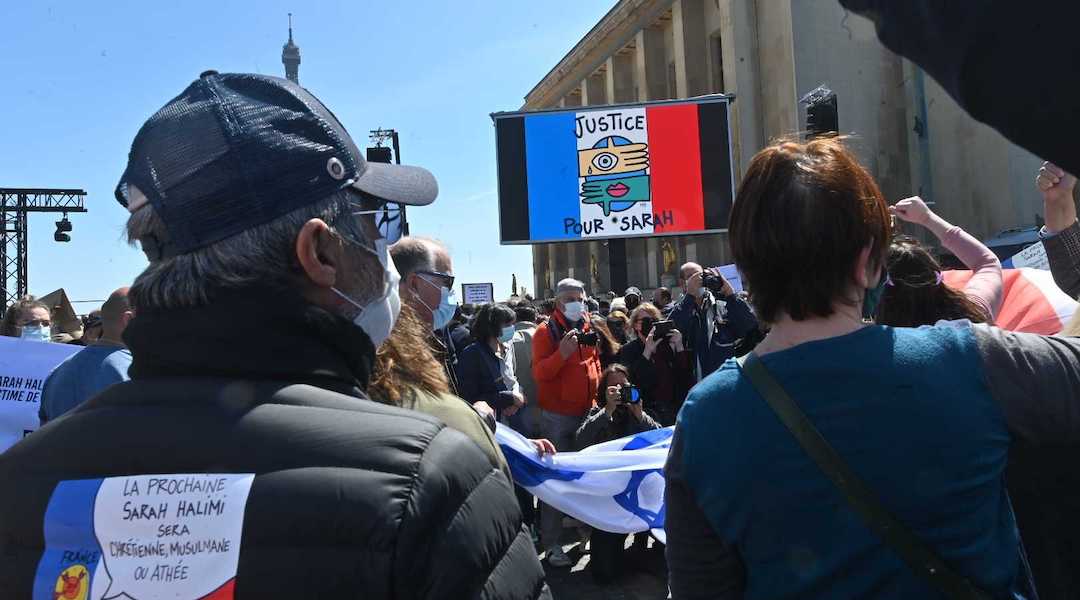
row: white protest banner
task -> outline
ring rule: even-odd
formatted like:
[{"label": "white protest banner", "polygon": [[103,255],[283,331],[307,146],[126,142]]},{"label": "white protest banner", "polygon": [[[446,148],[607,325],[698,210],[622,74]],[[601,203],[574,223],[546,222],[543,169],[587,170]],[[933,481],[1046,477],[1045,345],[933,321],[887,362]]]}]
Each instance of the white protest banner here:
[{"label": "white protest banner", "polygon": [[45,379],[54,368],[70,356],[81,350],[81,346],[28,341],[7,337],[0,337],[0,453],[10,447],[39,426],[39,415],[40,399]]},{"label": "white protest banner", "polygon": [[82,600],[109,600],[121,598],[188,600],[232,600],[237,570],[245,508],[254,474],[173,474],[169,475],[145,475],[62,481],[55,488],[45,513],[44,534],[46,547],[36,570],[33,599],[72,598]]},{"label": "white protest banner", "polygon": [[470,304],[486,304],[494,302],[493,283],[462,283],[462,289],[463,303]]},{"label": "white protest banner", "polygon": [[1043,242],[1040,241],[1027,247],[1023,250],[1004,261],[1002,266],[1006,268],[1032,268],[1046,270],[1050,270],[1049,260]]}]

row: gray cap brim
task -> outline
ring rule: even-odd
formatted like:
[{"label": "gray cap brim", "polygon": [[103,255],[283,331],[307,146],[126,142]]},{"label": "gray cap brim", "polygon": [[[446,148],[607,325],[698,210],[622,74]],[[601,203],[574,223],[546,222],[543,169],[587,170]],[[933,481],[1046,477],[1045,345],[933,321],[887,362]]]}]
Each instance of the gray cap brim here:
[{"label": "gray cap brim", "polygon": [[420,167],[381,163],[367,162],[365,172],[351,185],[356,189],[388,201],[414,206],[425,206],[431,204],[438,196],[438,183],[430,172]]}]

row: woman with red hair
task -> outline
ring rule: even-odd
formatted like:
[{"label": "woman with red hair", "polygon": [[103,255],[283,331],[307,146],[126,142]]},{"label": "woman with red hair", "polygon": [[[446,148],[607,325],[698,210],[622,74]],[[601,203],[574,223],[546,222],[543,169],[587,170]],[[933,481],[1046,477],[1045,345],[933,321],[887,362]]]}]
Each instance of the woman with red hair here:
[{"label": "woman with red hair", "polygon": [[885,265],[892,232],[888,207],[876,183],[838,137],[774,144],[754,156],[741,183],[730,219],[731,248],[758,317],[772,329],[744,362],[731,360],[693,389],[680,412],[666,468],[666,522],[669,583],[674,598],[726,598],[875,599],[1003,597],[1036,598],[1003,475],[1014,445],[1063,445],[1080,441],[1080,341],[1009,332],[971,323],[913,329],[875,325],[870,321],[887,280]]}]

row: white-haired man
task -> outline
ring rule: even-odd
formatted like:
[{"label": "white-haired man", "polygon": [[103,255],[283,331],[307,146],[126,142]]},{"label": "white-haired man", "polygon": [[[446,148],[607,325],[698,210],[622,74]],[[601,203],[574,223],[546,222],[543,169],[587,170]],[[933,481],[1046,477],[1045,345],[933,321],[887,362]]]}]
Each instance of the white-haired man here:
[{"label": "white-haired man", "polygon": [[[593,404],[601,372],[601,366],[596,344],[597,334],[591,328],[585,306],[586,295],[583,282],[567,278],[557,284],[556,309],[549,320],[538,327],[533,337],[533,373],[539,396],[541,435],[554,443],[557,449],[566,449],[572,446],[575,433]],[[571,562],[559,545],[558,538],[561,532],[562,514],[545,504],[541,511],[541,545],[547,549],[548,562],[554,567],[569,566]]]}]

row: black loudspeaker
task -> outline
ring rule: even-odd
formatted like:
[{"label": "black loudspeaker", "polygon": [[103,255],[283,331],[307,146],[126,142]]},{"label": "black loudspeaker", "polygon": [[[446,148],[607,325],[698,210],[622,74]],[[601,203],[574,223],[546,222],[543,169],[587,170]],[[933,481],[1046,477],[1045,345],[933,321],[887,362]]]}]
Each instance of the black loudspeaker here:
[{"label": "black loudspeaker", "polygon": [[390,147],[375,146],[377,147],[368,147],[366,150],[366,160],[370,162],[383,163],[392,163],[392,152]]},{"label": "black loudspeaker", "polygon": [[825,85],[822,85],[800,98],[800,103],[804,105],[806,110],[807,140],[824,135],[837,135],[839,131],[837,97],[835,93]]},{"label": "black loudspeaker", "polygon": [[68,220],[66,212],[61,220],[55,222],[56,226],[56,231],[54,234],[54,241],[59,242],[69,242],[71,238],[69,234],[72,230],[72,223]]}]

